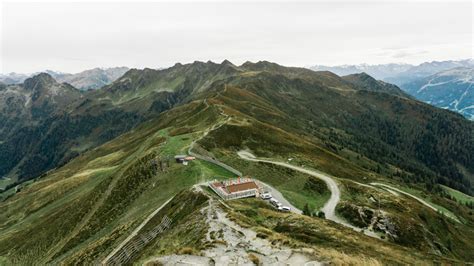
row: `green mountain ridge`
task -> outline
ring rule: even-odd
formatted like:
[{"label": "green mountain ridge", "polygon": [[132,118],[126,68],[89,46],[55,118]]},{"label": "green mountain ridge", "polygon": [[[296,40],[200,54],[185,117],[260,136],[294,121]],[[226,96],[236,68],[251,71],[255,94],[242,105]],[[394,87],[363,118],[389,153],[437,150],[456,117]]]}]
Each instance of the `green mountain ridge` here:
[{"label": "green mountain ridge", "polygon": [[[150,231],[166,215],[183,218],[172,221],[170,229],[136,252],[131,263],[141,263],[157,256],[187,254],[201,255],[212,246],[229,244],[222,241],[208,242],[205,233],[212,229],[203,214],[207,198],[213,196],[202,187],[203,196],[194,185],[210,180],[234,177],[227,170],[203,160],[192,161],[188,166],[174,163],[173,155],[186,153],[194,142],[193,151],[219,160],[278,189],[297,208],[317,212],[329,196],[325,184],[307,175],[281,167],[245,161],[237,157],[237,151],[249,150],[259,157],[285,161],[324,172],[334,177],[341,191],[341,200],[336,209],[337,215],[354,225],[367,230],[374,225],[380,239],[369,237],[331,221],[315,217],[279,213],[258,199],[242,199],[221,207],[233,221],[258,233],[256,237],[269,239],[278,246],[307,250],[306,255],[320,261],[347,263],[418,263],[425,260],[434,263],[460,263],[474,260],[470,251],[474,246],[472,208],[447,196],[438,182],[472,193],[472,123],[460,116],[391,92],[391,86],[366,89],[368,77],[352,76],[350,82],[329,72],[316,72],[283,67],[269,62],[249,63],[237,67],[226,61],[221,64],[196,62],[163,70],[131,70],[112,84],[99,90],[82,94],[82,98],[60,109],[44,122],[37,125],[36,132],[48,132],[32,151],[31,159],[21,159],[25,170],[43,173],[45,169],[53,169],[30,181],[2,193],[0,220],[0,260],[6,264],[96,264],[104,259],[159,207],[172,197],[176,197],[142,227]],[[412,198],[375,187],[371,183],[385,183],[407,191],[429,202],[438,212]],[[50,80],[44,75],[36,84],[47,84]],[[0,145],[16,142],[17,152],[22,142],[16,139]],[[442,212],[450,212],[458,221],[446,217]],[[42,159],[46,164],[33,168]]]},{"label": "green mountain ridge", "polygon": [[[309,121],[311,126],[302,127],[293,123],[292,127],[317,136],[340,147],[348,145],[350,149],[373,159],[379,158],[380,163],[389,162],[410,171],[426,177],[469,193],[472,188],[468,180],[472,180],[471,158],[467,155],[471,147],[472,124],[460,121],[457,117],[407,98],[397,87],[375,80],[366,75],[338,76],[329,72],[316,72],[301,68],[288,68],[265,61],[254,63],[247,62],[239,67],[225,60],[222,64],[197,62],[185,65],[179,64],[164,70],[130,70],[112,84],[98,90],[81,94],[80,98],[59,106],[59,110],[37,125],[20,129],[14,138],[4,140],[0,145],[6,160],[15,152],[17,159],[2,167],[0,174],[14,175],[23,180],[37,176],[46,170],[64,163],[84,151],[100,144],[173,107],[214,93],[225,85],[243,87],[271,105],[275,105],[289,115],[303,118],[298,123]],[[43,139],[49,139],[38,146],[26,148],[20,153],[13,147],[20,139],[37,138],[47,132]],[[457,143],[438,151],[437,135],[441,134],[446,138],[455,137]],[[432,141],[423,137],[433,124],[439,132]],[[352,136],[348,139],[340,134],[321,133],[328,130],[341,130]],[[39,84],[53,83],[51,79],[43,74],[38,76]],[[375,145],[361,145],[361,143],[375,141]],[[38,158],[38,149],[47,153]],[[410,154],[400,154],[395,148]],[[406,115],[404,119],[398,119],[402,113]],[[460,128],[456,132],[448,127]],[[20,170],[12,173],[12,167]],[[418,113],[411,117],[410,112]],[[280,118],[279,123],[286,123]],[[427,145],[421,141],[428,141]]]},{"label": "green mountain ridge", "polygon": [[[234,167],[279,189],[301,209],[306,202],[312,204],[325,197],[325,188],[307,176],[278,167],[239,160],[235,151],[249,149],[259,156],[281,159],[294,158],[294,162],[324,171],[336,177],[342,191],[342,200],[339,215],[356,224],[365,223],[356,220],[358,208],[369,214],[379,208],[393,227],[396,238],[385,234],[385,241],[372,238],[324,219],[275,212],[270,206],[257,199],[247,199],[231,202],[224,208],[233,221],[259,232],[259,237],[268,238],[277,245],[286,245],[311,251],[315,260],[346,263],[415,263],[423,260],[435,263],[457,263],[474,260],[469,251],[474,244],[472,237],[472,218],[467,207],[433,194],[433,200],[455,212],[464,222],[459,224],[409,198],[395,197],[390,192],[362,187],[352,182],[393,182],[402,186],[408,185],[386,174],[390,168],[377,173],[377,163],[365,157],[348,156],[347,149],[336,149],[322,138],[324,131],[317,137],[305,133],[298,118],[282,123],[293,109],[284,109],[269,100],[278,95],[289,102],[307,84],[291,85],[283,83],[292,81],[285,77],[277,82],[281,87],[261,87],[272,75],[262,73],[249,77],[234,77],[223,83],[215,83],[208,95],[173,108],[108,142],[84,153],[22,188],[16,193],[0,203],[0,208],[5,211],[0,214],[0,259],[9,264],[88,264],[99,263],[121,243],[157,208],[170,198],[176,197],[143,227],[144,231],[154,228],[165,215],[173,217],[171,228],[137,252],[131,263],[141,263],[157,256],[187,253],[198,255],[203,250],[223,242],[206,242],[206,232],[211,229],[202,215],[206,200],[196,192],[181,192],[203,181],[234,176],[225,170],[201,160],[196,160],[185,166],[173,162],[172,155],[185,153],[193,141],[198,140],[194,151],[201,153],[207,152]],[[169,166],[160,169],[155,160],[169,161]],[[220,127],[205,133],[215,125],[221,123]],[[425,191],[421,185],[418,190]]]},{"label": "green mountain ridge", "polygon": [[396,86],[382,81],[377,80],[365,73],[361,73],[359,74],[353,74],[341,77],[344,79],[366,90],[371,91],[387,92],[388,93],[404,97],[411,97]]}]

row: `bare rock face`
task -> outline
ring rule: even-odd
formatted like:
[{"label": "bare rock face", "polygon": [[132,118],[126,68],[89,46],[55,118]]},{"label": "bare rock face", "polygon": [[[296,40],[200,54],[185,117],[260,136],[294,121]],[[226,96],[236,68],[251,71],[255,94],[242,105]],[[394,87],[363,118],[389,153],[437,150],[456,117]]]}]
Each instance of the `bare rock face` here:
[{"label": "bare rock face", "polygon": [[351,223],[351,224],[371,231],[380,233],[386,237],[390,240],[394,241],[398,236],[397,227],[390,216],[387,212],[381,210],[377,210],[364,206],[358,206],[358,205],[346,202],[342,202],[337,208],[338,213]]},{"label": "bare rock face", "polygon": [[79,73],[73,74],[57,74],[56,79],[60,82],[64,82],[68,83],[77,88],[81,90],[94,90],[102,87],[106,85],[110,84],[119,78],[130,69],[126,67],[115,67],[113,68],[96,68],[84,71]]},{"label": "bare rock face", "polygon": [[390,218],[387,215],[383,215],[379,217],[376,217],[375,221],[373,224],[373,229],[374,231],[383,232],[389,239],[393,239],[397,238],[397,233],[395,225]]},{"label": "bare rock face", "polygon": [[29,79],[36,76],[40,76],[47,81],[46,74],[60,83],[68,83],[81,90],[94,90],[110,84],[119,78],[130,69],[126,67],[114,67],[112,68],[96,68],[83,71],[75,74],[58,72],[49,70],[47,70],[43,73],[23,74],[16,73],[4,74],[0,74],[0,82],[7,85],[18,84],[24,83]]}]

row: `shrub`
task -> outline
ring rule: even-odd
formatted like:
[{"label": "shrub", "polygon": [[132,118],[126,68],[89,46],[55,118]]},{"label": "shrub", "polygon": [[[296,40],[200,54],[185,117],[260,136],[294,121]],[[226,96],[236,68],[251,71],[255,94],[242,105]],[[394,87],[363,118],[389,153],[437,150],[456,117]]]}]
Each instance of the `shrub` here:
[{"label": "shrub", "polygon": [[255,255],[251,253],[249,254],[248,255],[248,256],[250,260],[251,261],[256,265],[260,265],[260,261],[258,257]]},{"label": "shrub", "polygon": [[304,206],[303,211],[303,215],[311,216],[311,211],[310,211],[308,203],[307,202]]},{"label": "shrub", "polygon": [[189,247],[185,247],[181,248],[178,252],[178,254],[183,255],[183,254],[188,255],[192,255],[194,252],[193,248]]}]

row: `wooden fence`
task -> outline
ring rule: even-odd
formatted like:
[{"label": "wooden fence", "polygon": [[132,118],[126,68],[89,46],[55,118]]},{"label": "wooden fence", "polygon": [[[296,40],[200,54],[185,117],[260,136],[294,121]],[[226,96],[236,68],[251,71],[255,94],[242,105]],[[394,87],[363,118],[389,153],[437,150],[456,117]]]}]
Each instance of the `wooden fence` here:
[{"label": "wooden fence", "polygon": [[168,216],[164,216],[160,224],[151,230],[147,232],[141,233],[134,237],[103,264],[107,265],[123,265],[127,263],[151,241],[164,231],[171,225],[172,221]]}]

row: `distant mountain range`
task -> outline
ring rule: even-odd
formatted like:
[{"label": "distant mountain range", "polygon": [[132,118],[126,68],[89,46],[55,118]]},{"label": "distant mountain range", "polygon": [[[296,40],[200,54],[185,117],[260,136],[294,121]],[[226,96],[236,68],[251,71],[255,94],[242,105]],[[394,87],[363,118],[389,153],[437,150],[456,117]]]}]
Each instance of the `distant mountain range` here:
[{"label": "distant mountain range", "polygon": [[451,60],[447,61],[440,61],[426,62],[408,69],[399,73],[392,73],[394,74],[381,79],[394,84],[401,86],[406,83],[438,73],[447,70],[460,67],[474,67],[474,60],[470,59],[454,61]]},{"label": "distant mountain range", "polygon": [[401,85],[402,89],[408,93],[423,101],[445,109],[453,110],[462,114],[469,119],[474,120],[474,68],[459,67],[439,72],[433,75],[415,80]]},{"label": "distant mountain range", "polygon": [[382,80],[398,85],[402,84],[417,78],[424,77],[446,70],[458,67],[474,67],[474,59],[467,59],[465,60],[460,60],[456,61],[452,60],[444,61],[437,61],[427,62],[417,65],[392,63],[388,64],[383,64],[371,65],[367,64],[351,65],[330,66],[320,65],[316,65],[308,67],[309,68],[316,71],[330,71],[338,75],[342,76],[351,74],[364,72],[373,77]]},{"label": "distant mountain range", "polygon": [[391,77],[397,74],[402,73],[415,66],[408,64],[400,64],[392,63],[390,64],[385,64],[371,65],[367,64],[351,65],[330,66],[320,65],[310,66],[309,68],[316,71],[329,71],[341,76],[343,76],[358,73],[365,73],[377,79],[381,79],[382,80],[388,77]]},{"label": "distant mountain range", "polygon": [[[124,73],[130,69],[126,67],[116,67],[112,68],[96,68],[84,71],[74,74],[58,72],[49,70],[45,71],[45,73],[49,74],[56,80],[61,83],[68,83],[78,89],[83,90],[90,90],[97,89],[103,86],[110,84],[124,74]],[[29,74],[13,73],[7,74],[0,74],[0,82],[6,84],[19,84],[24,82],[28,78],[36,75],[40,73]]]},{"label": "distant mountain range", "polygon": [[[426,102],[438,107],[458,112],[462,114],[469,119],[474,119],[473,114],[473,109],[474,103],[472,95],[472,81],[474,78],[473,72],[474,64],[474,59],[468,59],[456,61],[440,61],[426,62],[419,65],[399,64],[392,64],[370,65],[365,64],[359,65],[326,66],[318,65],[309,68],[318,71],[330,71],[340,75],[346,75],[358,73],[365,73],[383,81],[397,85],[403,90],[418,99]],[[433,82],[443,80],[440,82]]]}]

